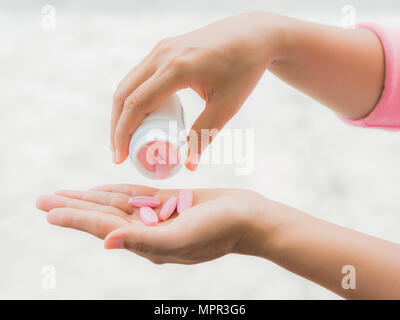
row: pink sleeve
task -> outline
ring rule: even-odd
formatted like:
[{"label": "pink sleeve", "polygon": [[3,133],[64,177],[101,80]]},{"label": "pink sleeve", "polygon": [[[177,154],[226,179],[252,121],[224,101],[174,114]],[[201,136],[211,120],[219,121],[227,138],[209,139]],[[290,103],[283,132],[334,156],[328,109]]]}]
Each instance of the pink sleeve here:
[{"label": "pink sleeve", "polygon": [[367,28],[373,31],[379,37],[384,49],[385,59],[385,77],[384,88],[382,92],[381,97],[374,109],[369,115],[362,119],[356,120],[352,120],[339,116],[344,121],[349,124],[358,126],[380,128],[385,129],[400,130],[400,30],[384,28],[370,24],[360,24],[359,27]]}]

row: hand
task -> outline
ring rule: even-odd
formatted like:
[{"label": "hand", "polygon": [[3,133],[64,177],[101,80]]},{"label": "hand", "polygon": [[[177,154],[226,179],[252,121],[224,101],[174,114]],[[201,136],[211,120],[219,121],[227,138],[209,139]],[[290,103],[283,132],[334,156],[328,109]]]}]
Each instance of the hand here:
[{"label": "hand", "polygon": [[[399,245],[344,228],[315,218],[297,210],[269,200],[254,192],[236,189],[206,189],[194,190],[194,205],[179,215],[175,214],[168,220],[154,227],[145,226],[139,219],[137,210],[128,205],[128,198],[133,195],[147,195],[159,198],[162,205],[170,196],[178,194],[180,190],[160,190],[136,185],[111,185],[94,188],[89,191],[59,191],[52,195],[41,196],[37,201],[38,208],[48,212],[47,219],[49,223],[90,233],[105,240],[105,248],[110,249],[125,248],[158,264],[169,263],[194,264],[214,259],[229,253],[239,253],[263,257],[299,275],[311,280],[344,297],[360,299],[382,298],[398,299],[400,296],[398,276],[400,268]],[[343,266],[353,266],[357,271],[357,290],[345,290],[342,285],[343,275],[341,271]]]},{"label": "hand", "polygon": [[116,164],[123,162],[128,156],[130,138],[147,114],[154,110],[160,101],[181,89],[190,88],[197,92],[206,103],[205,109],[194,123],[189,140],[189,156],[186,163],[188,169],[195,170],[200,155],[210,142],[209,135],[201,137],[201,129],[215,129],[214,134],[224,126],[239,109],[251,92],[268,65],[279,53],[283,37],[279,34],[281,17],[261,12],[254,12],[225,19],[189,33],[160,41],[145,59],[129,72],[120,83],[115,93],[111,119],[111,146]]},{"label": "hand", "polygon": [[[271,217],[266,219],[265,211],[266,199],[255,192],[236,189],[200,189],[194,190],[194,200],[193,207],[180,214],[175,214],[168,220],[154,227],[147,226],[140,220],[138,210],[128,204],[128,199],[134,195],[145,195],[157,197],[161,200],[161,206],[155,210],[158,213],[163,203],[173,195],[178,195],[180,190],[160,190],[142,186],[128,185],[111,185],[94,188],[88,191],[81,191],[61,190],[52,195],[42,195],[37,201],[37,207],[42,210],[48,212],[47,219],[49,223],[63,227],[72,228],[86,232],[105,240],[105,248],[110,249],[125,248],[156,263],[173,263],[192,264],[214,259],[229,253],[240,253],[257,255],[257,251],[268,236],[267,230],[273,229],[275,219]],[[260,227],[268,220],[269,229],[264,229],[259,233]]]}]

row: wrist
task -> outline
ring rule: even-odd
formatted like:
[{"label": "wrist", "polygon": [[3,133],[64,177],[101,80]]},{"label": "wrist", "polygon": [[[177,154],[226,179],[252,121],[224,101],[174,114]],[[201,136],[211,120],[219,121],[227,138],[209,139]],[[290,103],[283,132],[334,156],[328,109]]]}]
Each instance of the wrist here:
[{"label": "wrist", "polygon": [[281,239],[294,217],[291,210],[295,210],[276,202],[272,201],[257,193],[251,191],[251,196],[244,210],[239,209],[240,213],[237,233],[238,237],[237,243],[233,251],[235,253],[251,255],[271,259],[272,255]]},{"label": "wrist", "polygon": [[282,57],[284,57],[290,50],[293,44],[293,19],[281,15],[264,12],[256,12],[255,20],[259,20],[260,29],[260,33],[262,37],[261,45],[259,49],[263,55],[263,62],[266,68],[267,68]]},{"label": "wrist", "polygon": [[283,248],[291,247],[296,237],[295,233],[300,229],[309,216],[298,210],[270,200],[262,196],[262,200],[256,200],[259,205],[253,206],[253,211],[248,214],[246,227],[244,231],[245,235],[241,237],[241,253],[261,257],[275,262],[280,252]]}]

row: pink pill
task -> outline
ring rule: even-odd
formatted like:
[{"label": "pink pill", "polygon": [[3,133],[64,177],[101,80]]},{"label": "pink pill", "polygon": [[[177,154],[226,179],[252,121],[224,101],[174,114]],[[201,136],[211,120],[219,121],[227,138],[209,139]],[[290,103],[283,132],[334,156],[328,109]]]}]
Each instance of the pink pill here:
[{"label": "pink pill", "polygon": [[148,207],[141,207],[140,210],[140,215],[141,219],[146,225],[151,226],[156,226],[158,223],[158,218],[156,213],[152,208]]},{"label": "pink pill", "polygon": [[154,158],[155,158],[157,163],[164,164],[168,164],[167,159],[168,161],[168,154],[169,146],[168,142],[161,141],[157,141],[152,145],[155,147]]},{"label": "pink pill", "polygon": [[192,207],[193,198],[193,194],[191,190],[189,189],[184,189],[180,192],[177,207],[178,214],[189,208]]},{"label": "pink pill", "polygon": [[164,179],[168,178],[169,174],[169,165],[167,164],[156,164],[155,167],[155,172],[157,179],[163,180]]},{"label": "pink pill", "polygon": [[169,147],[169,143],[165,141],[155,141],[148,144],[147,152],[147,156],[149,160],[150,160],[152,164],[168,164],[168,157],[167,155]]},{"label": "pink pill", "polygon": [[131,197],[128,202],[130,205],[141,208],[142,207],[158,207],[160,204],[160,200],[156,198],[147,196],[134,196],[136,197]]},{"label": "pink pill", "polygon": [[161,219],[162,220],[164,221],[168,219],[174,212],[177,206],[178,201],[178,197],[173,196],[167,201],[166,201],[161,210],[159,215]]}]

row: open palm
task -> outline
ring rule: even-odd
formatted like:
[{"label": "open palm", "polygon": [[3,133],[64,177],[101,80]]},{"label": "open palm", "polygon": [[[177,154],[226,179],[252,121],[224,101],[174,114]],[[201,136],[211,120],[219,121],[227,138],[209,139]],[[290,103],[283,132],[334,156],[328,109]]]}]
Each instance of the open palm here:
[{"label": "open palm", "polygon": [[250,222],[250,211],[253,215],[257,210],[251,210],[263,197],[253,192],[239,189],[201,189],[193,190],[194,196],[193,207],[180,214],[175,213],[171,218],[155,227],[145,226],[138,216],[139,209],[128,205],[129,198],[136,195],[143,195],[157,197],[161,202],[160,207],[155,209],[158,214],[161,207],[171,196],[179,194],[180,190],[162,190],[143,186],[122,184],[96,187],[86,191],[61,190],[53,194],[40,196],[37,202],[37,207],[42,210],[48,212],[47,219],[49,223],[63,227],[71,228],[83,231],[105,240],[106,249],[125,248],[156,263],[163,263],[168,262],[190,264],[214,259],[231,252],[241,252],[243,238],[249,239],[247,232]]}]

